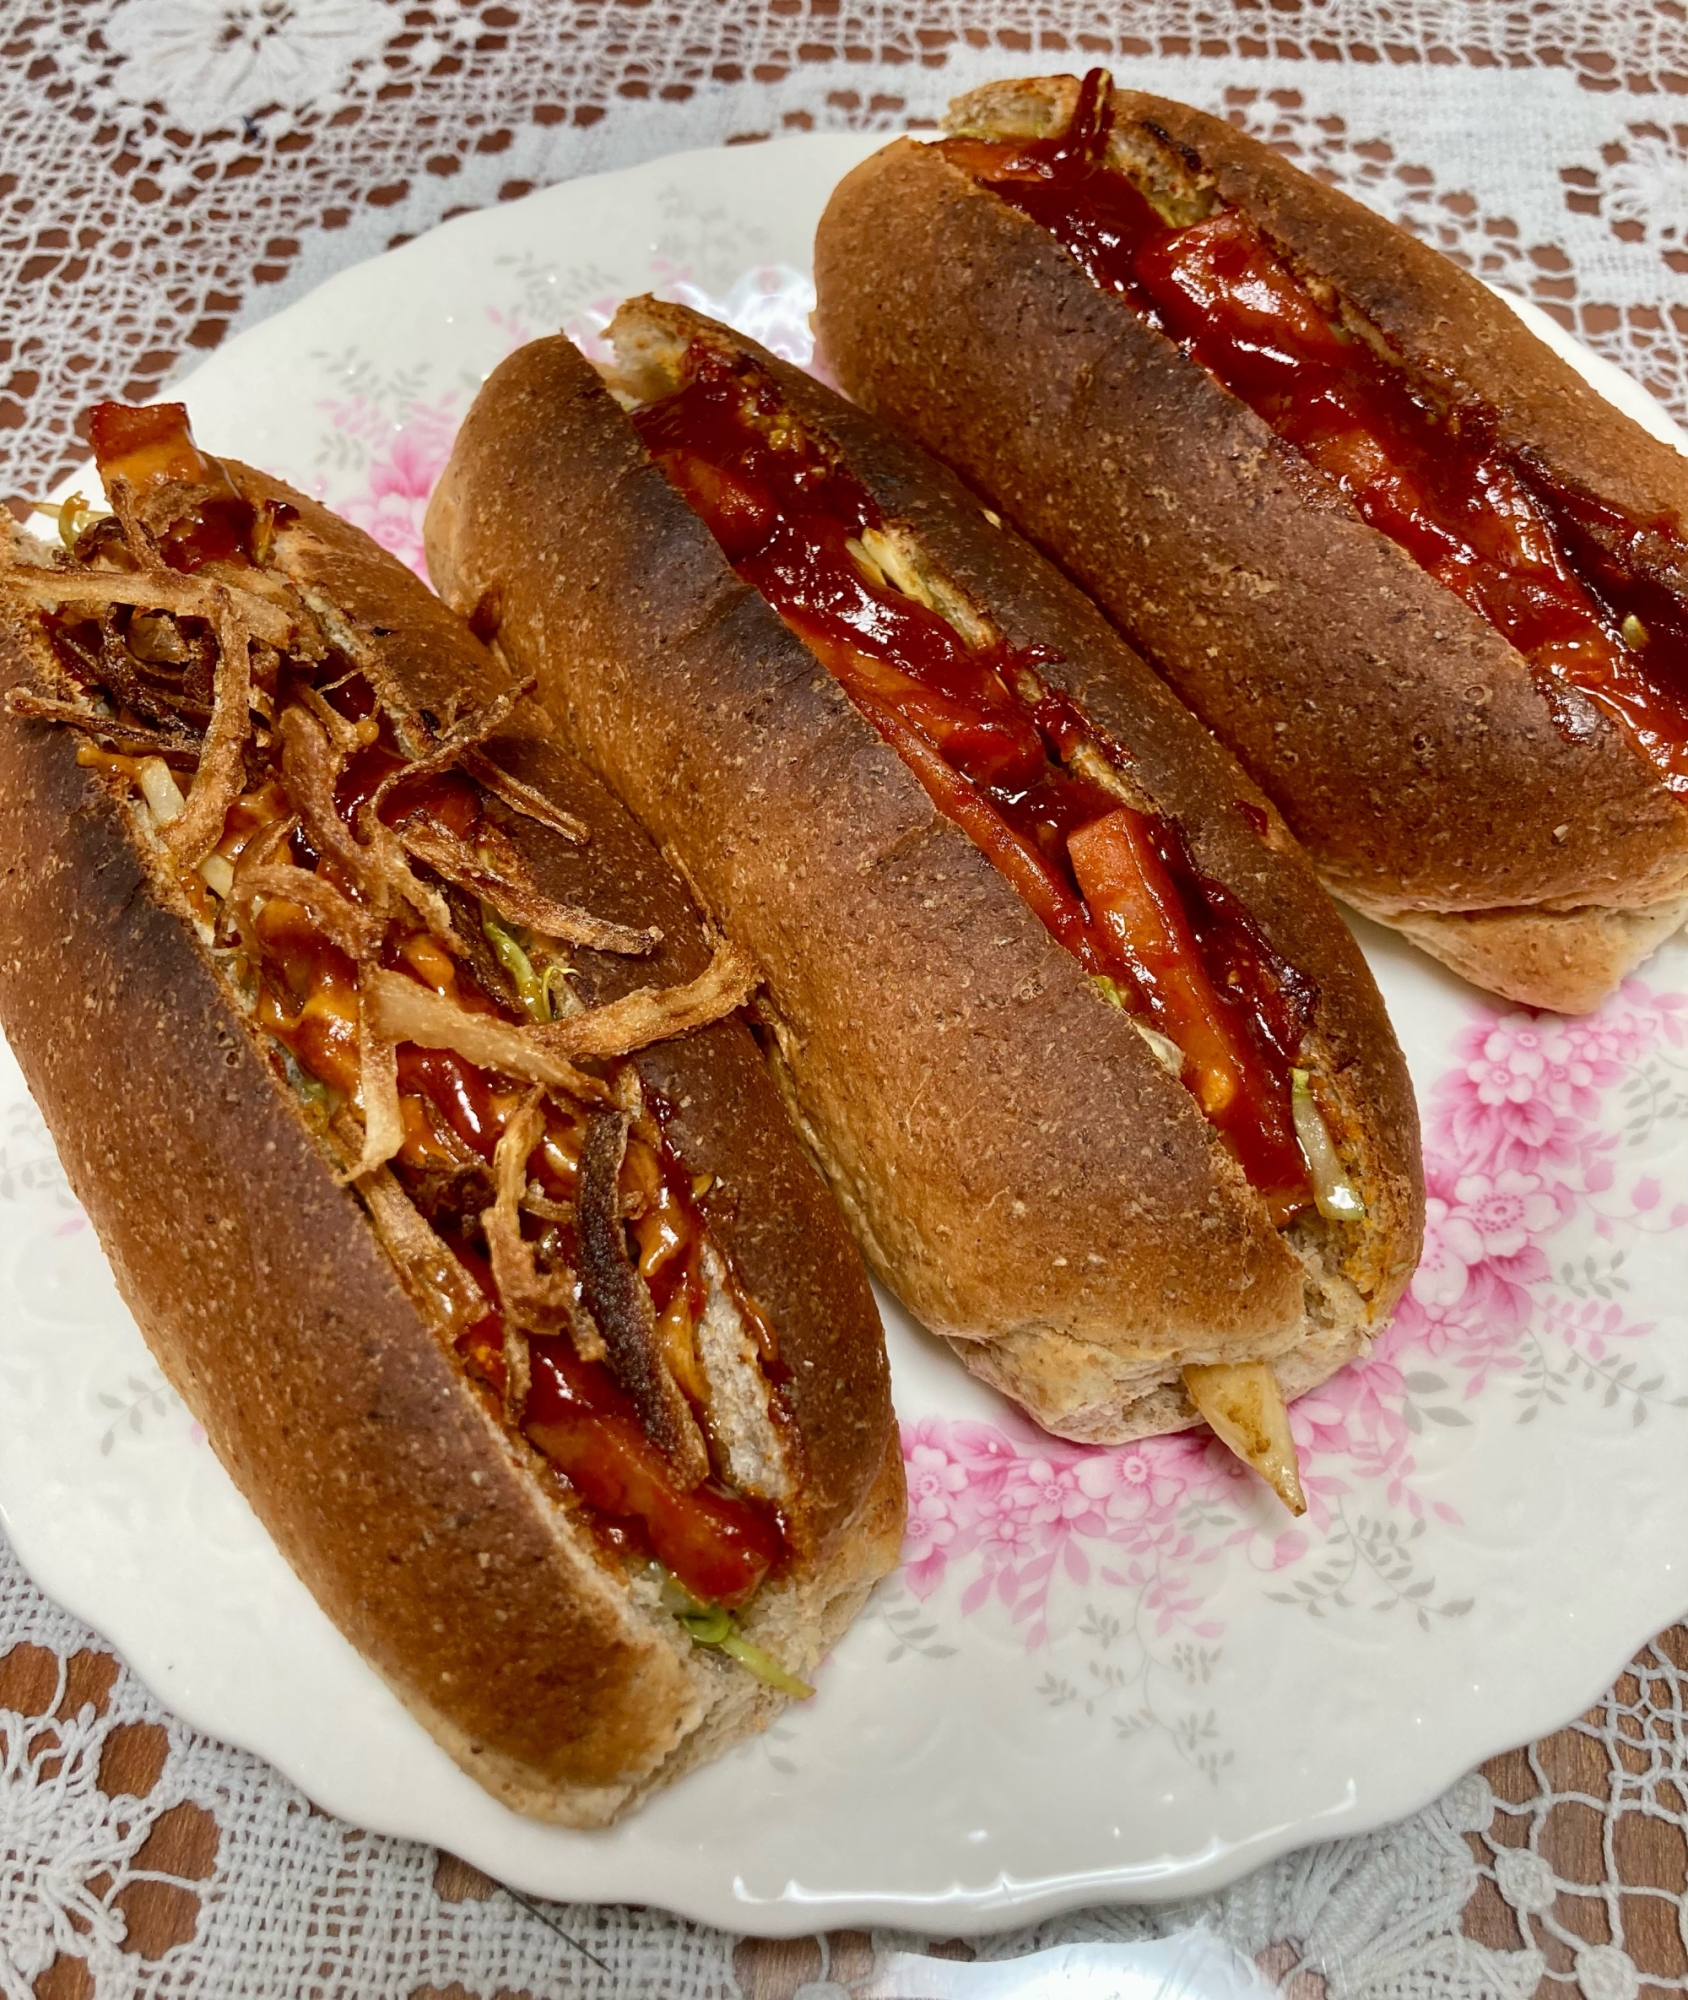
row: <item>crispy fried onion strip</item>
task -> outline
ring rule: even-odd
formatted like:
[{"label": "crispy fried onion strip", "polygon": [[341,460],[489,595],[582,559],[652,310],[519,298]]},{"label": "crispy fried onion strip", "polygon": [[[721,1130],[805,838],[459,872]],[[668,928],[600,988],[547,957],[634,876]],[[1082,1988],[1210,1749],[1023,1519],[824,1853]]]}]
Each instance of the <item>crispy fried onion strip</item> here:
[{"label": "crispy fried onion strip", "polygon": [[508,725],[520,700],[532,691],[535,683],[531,678],[507,690],[449,727],[429,749],[386,777],[377,788],[365,810],[373,817],[378,817],[382,806],[396,788],[420,778],[435,775],[459,765],[467,753]]},{"label": "crispy fried onion strip", "polygon": [[358,840],[338,810],[334,793],[343,758],[319,718],[302,704],[288,704],[276,723],[282,742],[282,780],[317,853],[332,858],[360,890],[377,916],[390,915],[396,895],[419,913],[430,932],[456,951],[461,951],[443,896],[416,877],[392,832],[371,817],[366,823],[373,838],[368,843]]},{"label": "crispy fried onion strip", "polygon": [[491,1306],[463,1266],[413,1204],[390,1170],[382,1166],[360,1180],[356,1186],[381,1240],[414,1297],[419,1295],[430,1317],[453,1339],[484,1317]]},{"label": "crispy fried onion strip", "polygon": [[470,1013],[446,997],[432,992],[406,975],[373,966],[360,978],[360,1003],[379,1033],[391,1042],[450,1049],[469,1062],[529,1081],[557,1088],[586,1103],[601,1103],[607,1099],[605,1086],[535,1040],[532,1032],[487,1014]]},{"label": "crispy fried onion strip", "polygon": [[463,755],[462,768],[492,793],[517,812],[580,844],[585,844],[590,839],[590,829],[586,822],[560,808],[540,790],[513,776],[480,749],[471,749]]},{"label": "crispy fried onion strip", "polygon": [[[558,939],[607,951],[636,954],[652,950],[662,935],[655,929],[639,931],[609,922],[544,895],[519,851],[496,829],[480,845],[471,846],[441,826],[424,823],[408,826],[396,837],[382,822],[382,808],[393,794],[408,783],[458,766],[517,810],[574,840],[585,841],[590,829],[534,789],[508,775],[478,747],[507,726],[534,683],[529,678],[449,727],[428,750],[385,778],[360,813],[360,829],[376,853],[401,857],[400,849],[423,861],[450,883],[487,901],[506,921],[527,926]],[[430,919],[437,934],[447,935]]]},{"label": "crispy fried onion strip", "polygon": [[85,731],[110,750],[135,756],[156,755],[179,767],[192,767],[200,756],[200,738],[184,729],[170,730],[114,719],[85,703],[56,698],[19,683],[6,691],[4,698],[5,711],[20,719],[72,725]]},{"label": "crispy fried onion strip", "polygon": [[709,1475],[708,1452],[698,1424],[661,1351],[652,1300],[630,1257],[620,1206],[618,1180],[631,1122],[624,1110],[605,1110],[589,1116],[581,1161],[577,1215],[581,1282],[585,1301],[602,1335],[611,1369],[633,1400],[643,1429],[667,1460],[678,1481],[689,1491]]},{"label": "crispy fried onion strip", "polygon": [[[234,591],[217,579],[183,577],[167,571],[102,571],[76,566],[55,569],[18,561],[18,538],[11,537],[0,557],[8,590],[42,607],[120,605],[206,619],[218,647],[211,714],[183,810],[162,830],[164,840],[180,866],[194,868],[221,839],[228,811],[244,787],[244,749],[252,728],[252,643],[297,648],[300,622],[267,596],[246,590]],[[87,725],[80,716],[54,717]]]},{"label": "crispy fried onion strip", "polygon": [[[361,1156],[338,1177],[343,1181],[356,1180],[375,1171],[400,1150],[404,1140],[404,1126],[398,1088],[396,1043],[380,1031],[367,1004],[359,1006],[360,1095],[362,1102],[364,1135]],[[360,988],[368,969],[361,968]]]},{"label": "crispy fried onion strip", "polygon": [[619,999],[559,1021],[527,1030],[536,1043],[557,1054],[575,1058],[619,1056],[705,1026],[744,1005],[760,982],[760,968],[732,943],[720,942],[704,972],[690,982],[667,988],[643,987]]},{"label": "crispy fried onion strip", "polygon": [[298,697],[317,719],[332,743],[337,757],[343,760],[356,750],[376,741],[379,733],[378,724],[373,716],[359,722],[354,722],[341,714],[318,687],[304,682],[297,688]]},{"label": "crispy fried onion strip", "polygon": [[245,885],[248,879],[270,863],[285,847],[301,824],[296,816],[291,815],[281,819],[273,820],[254,831],[243,844],[234,863],[230,897],[237,904],[248,904],[256,891],[248,891]]},{"label": "crispy fried onion strip", "polygon": [[396,1043],[379,1025],[361,994],[375,972],[386,921],[374,912],[353,902],[320,874],[277,859],[300,823],[292,816],[269,823],[252,835],[235,862],[229,895],[243,919],[256,897],[283,899],[303,907],[319,930],[357,964],[360,993],[359,1021],[360,1095],[363,1114],[358,1157],[337,1176],[343,1182],[368,1176],[398,1152],[404,1141],[404,1128],[398,1088]]},{"label": "crispy fried onion strip", "polygon": [[367,849],[380,873],[421,918],[428,931],[455,955],[465,956],[465,948],[454,927],[449,904],[439,889],[416,875],[396,834],[378,820],[370,819],[366,822],[370,836]]},{"label": "crispy fried onion strip", "polygon": [[555,901],[542,892],[518,849],[501,835],[473,846],[438,824],[419,818],[400,828],[399,838],[407,853],[431,867],[446,880],[487,902],[507,922],[523,925],[552,938],[606,952],[634,955],[648,953],[662,940],[659,929],[637,930],[595,917],[585,909]]},{"label": "crispy fried onion strip", "polygon": [[532,1246],[521,1234],[520,1212],[527,1195],[526,1165],[544,1133],[543,1088],[533,1089],[511,1118],[498,1142],[493,1163],[495,1202],[481,1216],[496,1286],[506,1317],[506,1379],[513,1380],[519,1369],[512,1366],[512,1348],[521,1348],[520,1368],[526,1369],[526,1349],[516,1330],[544,1336],[566,1331],[582,1360],[601,1361],[606,1355],[605,1343],[589,1313],[576,1298],[572,1273],[539,1271]]},{"label": "crispy fried onion strip", "polygon": [[134,486],[128,479],[118,476],[107,482],[107,500],[123,531],[124,540],[131,554],[137,558],[148,572],[157,573],[168,569],[160,553],[153,518],[166,521],[192,489],[175,479],[147,494],[151,507],[143,506]]},{"label": "crispy fried onion strip", "polygon": [[320,720],[301,704],[290,704],[280,712],[276,726],[282,742],[281,769],[284,788],[299,814],[306,834],[319,854],[335,860],[348,877],[364,889],[377,909],[386,908],[389,887],[368,850],[357,841],[336,807],[334,790],[342,761]]},{"label": "crispy fried onion strip", "polygon": [[[139,572],[78,566],[54,567],[17,560],[14,544],[11,561],[0,560],[8,589],[41,608],[121,606],[202,618],[216,625],[218,599],[232,595],[225,581],[167,571]],[[265,591],[238,590],[240,618],[251,637],[281,651],[302,652],[306,631],[296,609]]]},{"label": "crispy fried onion strip", "polygon": [[210,588],[211,618],[217,643],[212,715],[201,746],[201,754],[182,812],[163,829],[163,838],[182,867],[194,867],[216,846],[223,834],[229,810],[240,796],[245,782],[244,749],[252,727],[250,631],[227,591],[215,584]]},{"label": "crispy fried onion strip", "polygon": [[353,902],[320,874],[283,862],[264,861],[236,870],[230,896],[239,902],[249,902],[258,896],[288,900],[303,907],[319,930],[338,948],[355,961],[371,960],[379,951],[386,923],[371,911]]},{"label": "crispy fried onion strip", "polygon": [[[376,696],[377,704],[394,724],[401,742],[428,741],[428,733],[400,674],[394,670],[386,648],[372,639],[373,629],[347,613],[326,590],[303,579],[289,585],[312,614],[329,646],[365,677]],[[300,532],[296,526],[285,531],[290,540]],[[315,541],[307,529],[306,541]]]}]

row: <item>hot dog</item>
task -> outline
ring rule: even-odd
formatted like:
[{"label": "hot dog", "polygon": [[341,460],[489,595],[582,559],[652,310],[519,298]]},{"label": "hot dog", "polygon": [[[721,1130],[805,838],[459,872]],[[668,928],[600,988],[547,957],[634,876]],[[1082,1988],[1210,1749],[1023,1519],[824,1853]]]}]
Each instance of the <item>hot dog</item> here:
[{"label": "hot dog", "polygon": [[1321,1380],[1365,1343],[1417,1258],[1421,1195],[1411,1088],[1370,976],[1273,810],[1084,599],[928,460],[812,380],[697,314],[641,299],[618,314],[609,387],[566,339],[534,342],[493,372],[468,416],[427,518],[428,562],[445,598],[496,625],[495,648],[681,862],[716,923],[766,969],[762,1032],[788,1100],[873,1266],[973,1369],[1063,1436],[1109,1442],[1190,1424],[1271,1405],[1272,1460],[1295,1501],[1281,1398]]},{"label": "hot dog", "polygon": [[615,797],[532,728],[532,710],[475,636],[370,539],[266,475],[200,451],[180,409],[105,405],[92,428],[114,513],[61,512],[62,549],[10,535],[0,576],[9,693],[0,727],[0,1018],[147,1340],[244,1494],[322,1606],[458,1763],[514,1809],[571,1825],[600,1825],[778,1712],[897,1557],[904,1495],[880,1325],[858,1256],[789,1126],[739,1009],[757,979],[745,954],[710,938],[679,881]]},{"label": "hot dog", "polygon": [[834,193],[816,238],[819,338],[846,392],[932,447],[1083,584],[1273,797],[1337,896],[1401,931],[1476,983],[1532,1005],[1589,1008],[1682,921],[1688,899],[1688,461],[1606,403],[1485,287],[1426,246],[1216,118],[1142,92],[1114,90],[1096,73],[992,85],[956,101],[940,143],[897,142],[852,172]]}]

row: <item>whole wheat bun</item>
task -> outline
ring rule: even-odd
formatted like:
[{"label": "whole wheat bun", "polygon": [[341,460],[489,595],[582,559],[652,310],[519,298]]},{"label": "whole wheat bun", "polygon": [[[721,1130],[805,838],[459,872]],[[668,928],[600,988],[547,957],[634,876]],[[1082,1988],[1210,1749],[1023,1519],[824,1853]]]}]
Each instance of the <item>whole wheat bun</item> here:
[{"label": "whole wheat bun", "polygon": [[[456,1762],[516,1811],[572,1826],[597,1826],[769,1719],[785,1699],[722,1656],[696,1647],[646,1586],[603,1558],[560,1479],[468,1386],[424,1290],[397,1267],[224,988],[138,829],[128,786],[79,765],[71,732],[0,715],[0,1020],[147,1343],[274,1541],[326,1612]],[[899,1551],[904,1490],[880,1327],[859,1258],[793,1135],[747,1028],[731,1019],[637,1055],[641,1077],[678,1107],[669,1134],[688,1167],[717,1178],[703,1202],[711,1234],[777,1334],[794,1466],[790,1571],[759,1591],[743,1621],[747,1634],[801,1675],[830,1648]],[[664,935],[654,958],[578,953],[576,987],[590,1004],[640,984],[672,985],[701,971],[709,946],[685,889],[615,797],[547,742],[511,736],[491,745],[494,758],[590,826],[581,847],[514,813],[503,820],[547,894]],[[298,516],[281,538],[278,567],[389,664],[418,705],[443,714],[501,691],[509,678],[429,590],[364,535],[273,480],[230,463],[246,496],[287,499]],[[32,616],[12,612],[0,637],[6,685],[43,667],[44,636]]]},{"label": "whole wheat bun", "polygon": [[[856,168],[834,191],[815,239],[821,352],[848,394],[935,451],[1084,585],[1275,800],[1335,895],[1407,935],[1476,984],[1525,1003],[1577,1013],[1593,1006],[1688,915],[1688,812],[1614,724],[1584,702],[1576,742],[1557,729],[1528,663],[1486,622],[1365,521],[1337,487],[1120,298],[1099,289],[1055,238],[928,146],[901,139]],[[1146,131],[1257,223],[1294,268],[1329,282],[1427,376],[1494,409],[1502,443],[1526,451],[1569,488],[1598,496],[1641,522],[1688,521],[1688,462],[1605,402],[1484,286],[1431,249],[1217,118],[1142,92],[1114,91],[1116,131]],[[987,86],[952,105],[950,128],[983,138],[1062,130],[1076,101],[1077,79],[1055,77]]]},{"label": "whole wheat bun", "polygon": [[1076,591],[930,460],[805,375],[686,309],[640,300],[623,307],[614,327],[625,379],[659,393],[691,338],[715,341],[766,370],[802,421],[829,439],[880,505],[1017,647],[1039,644],[1056,662],[1045,668],[1133,758],[1131,777],[1182,828],[1198,866],[1243,901],[1271,946],[1318,984],[1309,1060],[1327,1081],[1334,1131],[1370,1206],[1364,1226],[1307,1221],[1280,1233],[1196,1106],[967,836],[937,812],[918,781],[761,596],[739,579],[592,367],[565,338],[535,341],[495,369],[468,415],[426,521],[429,566],[448,602],[499,605],[498,650],[537,686],[561,730],[679,859],[713,920],[764,966],[766,1040],[788,1101],[871,1263],[925,1324],[956,1342],[969,1366],[1062,1436],[1107,1443],[1193,1424],[1181,1364],[1269,1358],[1291,1395],[1323,1379],[1361,1348],[1397,1298],[1418,1255],[1422,1213],[1417,1121],[1405,1068],[1368,970],[1286,830],[1250,782]]}]

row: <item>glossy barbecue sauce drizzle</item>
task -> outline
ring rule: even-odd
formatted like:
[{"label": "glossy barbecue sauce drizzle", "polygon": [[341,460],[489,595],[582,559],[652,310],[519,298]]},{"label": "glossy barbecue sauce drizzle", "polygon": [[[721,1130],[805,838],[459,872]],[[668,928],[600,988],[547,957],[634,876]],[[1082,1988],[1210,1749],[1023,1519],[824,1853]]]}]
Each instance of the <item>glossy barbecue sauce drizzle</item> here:
[{"label": "glossy barbecue sauce drizzle", "polygon": [[971,645],[946,618],[889,582],[860,538],[880,536],[887,524],[865,488],[793,420],[767,376],[700,341],[687,352],[681,388],[633,414],[646,447],[713,532],[736,569],[833,673],[860,712],[900,754],[942,812],[972,838],[1054,935],[1109,994],[1182,1052],[1182,1077],[1280,1224],[1311,1203],[1307,1169],[1293,1132],[1290,1073],[1313,998],[1307,982],[1275,957],[1228,893],[1198,874],[1175,825],[1132,808],[1076,764],[1124,770],[1129,762],[1039,670],[1049,657],[996,640]]},{"label": "glossy barbecue sauce drizzle", "polygon": [[[520,1426],[594,1512],[608,1545],[636,1557],[655,1555],[700,1603],[740,1606],[784,1559],[782,1528],[770,1511],[711,1481],[684,1490],[642,1427],[631,1399],[605,1364],[580,1359],[567,1335],[528,1338],[530,1381]],[[478,1165],[490,1170],[498,1140],[528,1089],[449,1050],[402,1044],[396,1053],[405,1141],[389,1167],[472,1279],[488,1307],[457,1339],[466,1366],[503,1408],[506,1333],[492,1271],[475,1234],[479,1211],[491,1201],[482,1180],[465,1208],[450,1195]],[[299,903],[273,896],[259,905],[246,945],[256,961],[258,1022],[315,1083],[356,1104],[360,1087],[358,967]],[[654,1131],[630,1135],[617,1193],[641,1211],[629,1226],[629,1251],[647,1285],[666,1359],[701,1418],[707,1398],[693,1339],[707,1300],[702,1260],[706,1229],[689,1174],[663,1136],[664,1101],[643,1093]],[[167,563],[189,573],[210,562],[251,564],[261,515],[193,443],[180,405],[136,410],[107,403],[94,412],[93,439],[102,474],[126,477],[135,491],[177,480],[205,495],[159,542]],[[544,1104],[545,1130],[525,1169],[558,1214],[543,1222],[524,1212],[523,1227],[553,1269],[579,1270],[574,1220],[586,1112],[551,1095]],[[398,920],[389,925],[381,960],[470,1011],[521,1018],[433,937]],[[382,822],[396,829],[420,817],[474,845],[485,814],[482,788],[454,769],[396,786],[380,804]],[[230,813],[218,854],[232,865],[250,841],[292,815],[277,748],[271,751]],[[334,658],[320,666],[284,661],[271,694],[277,712],[309,682],[350,723],[377,712],[370,683]],[[379,785],[405,763],[384,716],[375,739],[350,755],[337,781],[334,806],[351,830]],[[88,689],[120,697],[98,678],[99,647],[77,642],[73,621],[57,621],[58,656]],[[359,889],[297,829],[283,858],[323,876],[355,902]],[[98,523],[87,535],[112,552],[112,528]],[[734,1299],[758,1336],[765,1333],[749,1301]],[[122,767],[131,761],[94,752],[94,760]]]},{"label": "glossy barbecue sauce drizzle", "polygon": [[1114,114],[1107,73],[1094,69],[1084,78],[1070,126],[1058,137],[1000,142],[958,136],[937,143],[949,160],[1057,237],[1099,287],[1120,295],[1341,487],[1368,521],[1483,617],[1531,662],[1561,730],[1574,739],[1591,726],[1585,707],[1563,697],[1566,683],[1616,722],[1674,791],[1688,793],[1688,603],[1609,550],[1673,531],[1667,522],[1640,525],[1558,485],[1497,443],[1493,413],[1474,402],[1444,409],[1400,367],[1336,323],[1243,213],[1209,198],[1216,212],[1186,227],[1168,224],[1125,172],[1106,165]]}]

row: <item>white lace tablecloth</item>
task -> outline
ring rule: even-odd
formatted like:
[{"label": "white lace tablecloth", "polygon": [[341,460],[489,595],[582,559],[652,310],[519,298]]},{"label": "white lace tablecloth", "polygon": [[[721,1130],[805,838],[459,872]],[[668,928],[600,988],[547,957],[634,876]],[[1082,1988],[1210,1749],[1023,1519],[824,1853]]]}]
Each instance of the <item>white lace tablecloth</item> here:
[{"label": "white lace tablecloth", "polygon": [[[152,395],[223,338],[328,276],[457,212],[669,150],[794,130],[930,126],[951,94],[991,75],[1094,62],[1221,110],[1415,229],[1485,277],[1528,294],[1688,419],[1688,14],[1678,0],[1252,0],[1252,4],[786,0],[736,8],[716,0],[575,0],[0,0],[1,424],[13,508],[78,461],[80,413],[99,395]],[[1205,1923],[1299,2000],[1346,1996],[1582,1994],[1596,2000],[1688,1992],[1688,1630],[1666,1633],[1584,1720],[1465,1779],[1434,1808],[1395,1829],[1291,1857],[1200,1906],[1095,1912],[970,1945],[844,1933],[780,1943],[735,1938],[642,1910],[531,1905],[444,1853],[363,1833],[325,1816],[260,1761],[195,1734],[165,1714],[98,1640],[39,1596],[0,1542],[0,1990],[9,2000],[193,1994],[447,2000],[621,1994],[835,2000],[862,1993],[896,1947],[995,1960],[1068,1939],[1137,1939]],[[0,1201],[15,1193],[20,1154],[0,1134]]]}]

